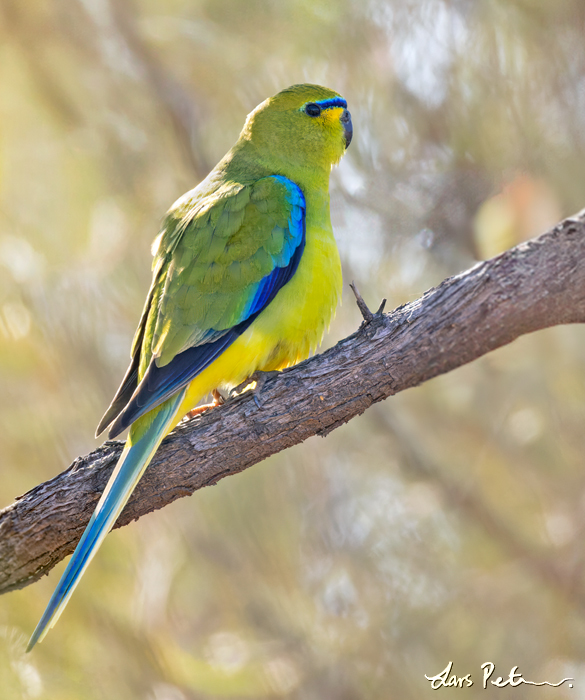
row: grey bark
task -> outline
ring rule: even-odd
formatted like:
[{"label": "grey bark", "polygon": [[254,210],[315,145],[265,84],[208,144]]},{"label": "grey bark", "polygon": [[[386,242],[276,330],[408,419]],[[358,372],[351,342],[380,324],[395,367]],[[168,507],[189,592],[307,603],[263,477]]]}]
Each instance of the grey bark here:
[{"label": "grey bark", "polygon": [[[318,434],[323,436],[385,398],[461,366],[521,336],[554,325],[585,322],[585,210],[545,234],[448,279],[419,298],[386,314],[372,314],[360,306],[366,319],[358,331],[328,350],[268,380],[262,394],[262,408],[258,408],[249,392],[178,427],[161,446],[115,526],[119,527],[231,474],[238,473],[269,456]],[[37,580],[74,549],[121,452],[122,442],[106,442],[102,447],[77,460],[63,473],[29,491],[0,513],[0,593],[21,588]]]}]

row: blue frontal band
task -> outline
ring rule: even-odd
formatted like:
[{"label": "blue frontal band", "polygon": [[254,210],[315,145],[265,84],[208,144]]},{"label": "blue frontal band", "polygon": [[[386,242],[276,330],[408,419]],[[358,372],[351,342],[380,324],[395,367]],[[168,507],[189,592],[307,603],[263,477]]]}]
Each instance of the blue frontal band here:
[{"label": "blue frontal band", "polygon": [[322,108],[322,110],[338,107],[343,108],[347,108],[347,104],[346,100],[341,97],[333,97],[335,98],[326,99],[314,102]]}]

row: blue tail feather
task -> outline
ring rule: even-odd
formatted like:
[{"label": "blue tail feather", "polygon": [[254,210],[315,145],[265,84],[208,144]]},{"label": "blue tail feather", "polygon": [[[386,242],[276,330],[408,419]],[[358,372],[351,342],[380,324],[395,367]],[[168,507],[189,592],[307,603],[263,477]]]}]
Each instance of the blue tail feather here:
[{"label": "blue tail feather", "polygon": [[115,523],[164,436],[183,399],[186,390],[183,390],[161,407],[145,435],[132,445],[126,446],[99,502],[38,624],[28,644],[27,651],[30,651],[37,642],[42,640],[48,631],[57,621],[84,572],[103,540]]}]

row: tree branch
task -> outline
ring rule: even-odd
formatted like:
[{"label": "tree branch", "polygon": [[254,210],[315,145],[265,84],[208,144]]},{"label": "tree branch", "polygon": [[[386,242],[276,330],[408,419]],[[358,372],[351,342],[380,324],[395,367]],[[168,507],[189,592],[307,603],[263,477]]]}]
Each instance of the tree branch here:
[{"label": "tree branch", "polygon": [[[361,413],[374,403],[469,362],[522,335],[558,324],[585,322],[585,210],[545,234],[447,280],[418,299],[387,314],[369,314],[359,330],[329,350],[281,373],[268,381],[259,410],[249,392],[180,426],[164,441],[118,521],[116,528],[224,477],[239,472],[315,434],[324,435]],[[65,472],[30,491],[0,512],[0,593],[20,588],[38,579],[74,549],[122,450],[122,443],[108,442],[87,456],[77,459]]]}]

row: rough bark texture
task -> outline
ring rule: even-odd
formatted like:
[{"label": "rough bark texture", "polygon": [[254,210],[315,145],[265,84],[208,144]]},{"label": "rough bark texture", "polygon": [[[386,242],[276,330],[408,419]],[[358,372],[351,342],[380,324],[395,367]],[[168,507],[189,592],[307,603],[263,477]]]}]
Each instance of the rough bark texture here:
[{"label": "rough bark texture", "polygon": [[[469,362],[529,332],[555,325],[585,322],[585,210],[545,234],[447,280],[418,299],[387,314],[370,315],[359,330],[329,350],[270,379],[263,391],[260,410],[249,392],[181,426],[165,440],[118,521],[118,527],[231,474],[235,474],[280,451],[317,434],[324,435],[361,413],[374,403]],[[0,513],[0,593],[33,583],[73,550],[121,453],[122,443],[108,442],[90,454],[77,459],[65,472],[29,491]]]}]

